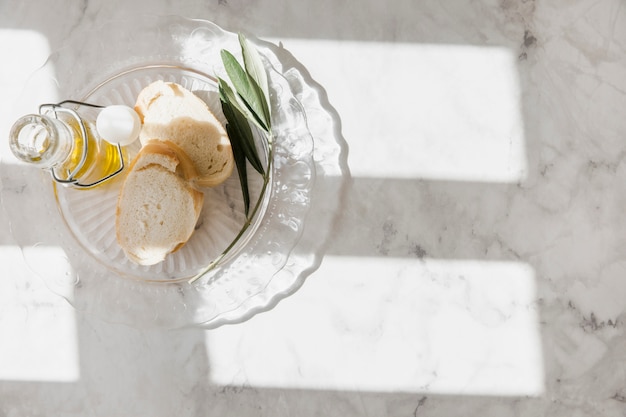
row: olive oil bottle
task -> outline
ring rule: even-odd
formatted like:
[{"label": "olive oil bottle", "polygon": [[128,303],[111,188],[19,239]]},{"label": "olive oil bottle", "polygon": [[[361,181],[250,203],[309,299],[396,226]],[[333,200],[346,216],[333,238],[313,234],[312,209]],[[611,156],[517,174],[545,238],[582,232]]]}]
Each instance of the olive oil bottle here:
[{"label": "olive oil bottle", "polygon": [[53,179],[57,182],[82,188],[90,188],[100,185],[120,172],[124,166],[125,152],[121,146],[110,143],[100,137],[93,123],[86,122],[75,112],[60,108],[52,108],[52,110],[38,114],[31,114],[22,117],[15,122],[11,130],[9,140],[12,153],[20,160],[51,172]]}]

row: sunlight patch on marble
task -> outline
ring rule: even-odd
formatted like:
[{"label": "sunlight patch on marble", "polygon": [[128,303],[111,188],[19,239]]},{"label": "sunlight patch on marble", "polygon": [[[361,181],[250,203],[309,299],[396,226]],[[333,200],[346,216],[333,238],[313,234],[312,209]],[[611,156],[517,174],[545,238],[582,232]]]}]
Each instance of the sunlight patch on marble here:
[{"label": "sunlight patch on marble", "polygon": [[[296,51],[298,59],[329,93],[329,99],[341,118],[343,134],[350,146],[349,159],[352,174],[359,177],[404,178],[510,183],[520,182],[526,178],[528,171],[516,52],[508,48],[461,45],[367,42],[346,42],[292,39],[277,39],[289,50]],[[337,67],[337,74],[351,74],[350,78],[340,77],[316,78],[316,74],[328,74],[328,65]],[[376,120],[386,120],[391,123],[381,124]]]},{"label": "sunlight patch on marble", "polygon": [[[74,309],[62,298],[50,291],[39,278],[35,277],[25,268],[19,269],[15,260],[22,256],[18,247],[11,245],[0,246],[0,265],[8,265],[8,269],[3,270],[3,277],[9,275],[12,279],[0,279],[0,381],[29,381],[68,382],[77,381],[80,376],[77,327]],[[49,274],[62,274],[67,267],[62,249],[55,247],[34,247],[29,250],[38,251],[37,256]]]},{"label": "sunlight patch on marble", "polygon": [[[0,265],[6,266],[1,275],[8,279],[0,280],[0,380],[64,382],[77,381],[80,376],[77,330],[75,312],[65,300],[54,293],[22,263],[16,261],[22,259],[21,249],[11,244],[0,245]],[[51,68],[33,75],[41,67],[51,52],[47,38],[37,31],[25,30],[0,29],[0,50],[11,59],[0,65],[0,78],[11,81],[6,84],[0,104],[0,131],[7,133],[15,120],[23,114],[36,113],[39,105],[46,99],[57,98],[58,94],[52,82],[54,75]],[[36,245],[25,249],[32,258],[40,261],[30,268],[39,274],[54,274],[65,278],[71,271],[62,248]],[[9,150],[8,141],[3,140],[0,146],[0,159],[4,163],[19,164]],[[69,298],[72,294],[63,294]]]},{"label": "sunlight patch on marble", "polygon": [[543,367],[534,271],[528,264],[511,262],[420,260],[412,259],[327,257],[315,277],[305,283],[306,290],[294,294],[276,307],[280,312],[269,319],[267,315],[255,316],[253,325],[245,324],[218,329],[207,335],[207,354],[210,360],[211,382],[221,386],[243,384],[258,387],[344,391],[430,393],[437,394],[501,396],[538,396],[544,391]]},{"label": "sunlight patch on marble", "polygon": [[[22,115],[32,113],[37,113],[39,105],[44,102],[58,101],[58,93],[54,85],[51,81],[54,77],[49,68],[38,72],[51,52],[48,40],[44,35],[36,31],[26,30],[0,29],[0,49],[6,57],[12,57],[0,65],[0,79],[12,81],[4,84],[0,106],[0,131],[5,139],[14,121]],[[0,140],[0,160],[5,158],[12,163],[18,163],[10,152],[7,140]]]}]

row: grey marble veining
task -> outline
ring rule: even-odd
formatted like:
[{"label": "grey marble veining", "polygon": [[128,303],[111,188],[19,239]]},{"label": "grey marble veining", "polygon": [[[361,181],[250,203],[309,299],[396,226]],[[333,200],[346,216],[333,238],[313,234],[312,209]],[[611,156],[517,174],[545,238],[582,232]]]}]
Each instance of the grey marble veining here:
[{"label": "grey marble veining", "polygon": [[[310,2],[217,0],[205,3],[164,1],[147,2],[5,2],[0,4],[0,92],[0,131],[9,132],[17,100],[36,105],[37,95],[22,97],[28,75],[73,32],[128,13],[176,14],[212,20],[230,31],[243,30],[284,46],[324,88],[341,121],[343,134],[350,147],[348,160],[353,176],[343,195],[324,261],[299,290],[272,309],[243,323],[212,330],[149,330],[112,323],[73,311],[61,298],[52,294],[24,259],[11,234],[10,217],[0,209],[0,416],[254,416],[538,416],[623,416],[626,409],[626,175],[624,135],[626,128],[626,12],[622,2],[505,0],[468,2],[409,1],[385,2]],[[3,198],[23,199],[25,211],[37,198],[14,186],[11,155],[5,143],[0,148]],[[54,273],[64,274],[70,266],[59,262]],[[30,249],[37,250],[35,230]]]}]

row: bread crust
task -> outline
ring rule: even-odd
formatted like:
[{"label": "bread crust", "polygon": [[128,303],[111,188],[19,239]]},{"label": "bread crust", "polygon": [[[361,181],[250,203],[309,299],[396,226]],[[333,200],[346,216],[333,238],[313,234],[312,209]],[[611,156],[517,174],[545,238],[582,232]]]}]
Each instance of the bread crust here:
[{"label": "bread crust", "polygon": [[[128,173],[119,195],[116,210],[116,235],[119,245],[130,260],[141,265],[152,265],[163,261],[167,255],[180,249],[191,237],[203,206],[204,196],[202,192],[194,188],[192,181],[198,174],[194,165],[186,154],[175,144],[170,141],[150,141],[144,145],[138,154],[130,163]],[[176,200],[173,205],[167,199],[173,196]]]},{"label": "bread crust", "polygon": [[128,172],[119,195],[116,210],[116,234],[119,245],[130,260],[141,265],[152,265],[163,261],[166,256],[179,250],[191,237],[201,212],[204,200],[202,188],[215,186],[223,182],[232,174],[235,164],[230,141],[224,127],[201,99],[179,84],[157,81],[144,88],[137,97],[135,108],[142,123],[140,138],[143,147],[129,165]]},{"label": "bread crust", "polygon": [[232,174],[235,164],[230,141],[224,127],[202,100],[190,91],[178,84],[170,82],[156,81],[144,88],[140,93],[136,101],[135,108],[142,122],[142,129],[140,135],[140,139],[143,144],[153,140],[167,140],[173,142],[183,150],[193,162],[196,167],[198,174],[193,183],[200,187],[213,187],[222,183]]}]

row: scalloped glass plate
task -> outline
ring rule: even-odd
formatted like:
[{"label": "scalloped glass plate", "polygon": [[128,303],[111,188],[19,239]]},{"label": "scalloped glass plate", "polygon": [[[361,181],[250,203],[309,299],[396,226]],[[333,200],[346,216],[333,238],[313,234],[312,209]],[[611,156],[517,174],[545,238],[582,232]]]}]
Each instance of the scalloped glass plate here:
[{"label": "scalloped glass plate", "polygon": [[[251,201],[251,219],[246,218],[240,182],[236,171],[223,183],[215,187],[203,189],[204,199],[203,208],[193,234],[187,243],[179,250],[167,256],[164,261],[152,266],[141,266],[128,259],[116,240],[115,217],[117,200],[123,180],[123,175],[92,189],[81,189],[63,186],[53,183],[57,205],[63,219],[76,239],[90,255],[117,275],[128,278],[167,283],[188,281],[203,276],[224,264],[237,255],[255,233],[268,207],[273,175],[273,150],[263,132],[251,124],[261,158],[269,172],[270,180],[266,186],[250,165],[248,181]],[[132,107],[141,90],[150,83],[159,80],[178,83],[203,99],[218,118],[225,126],[226,120],[222,113],[216,81],[212,75],[204,73],[199,69],[166,63],[160,64],[140,65],[122,69],[81,96],[80,101],[102,105],[124,104]],[[300,110],[283,105],[293,97],[285,87],[286,81],[270,68],[271,92],[275,120],[289,121],[277,124],[272,133],[277,138],[277,146],[291,146],[290,132],[297,128],[290,123],[300,123],[304,118]],[[92,120],[97,117],[97,110],[84,106],[77,106],[77,110]],[[132,159],[142,146],[137,141],[127,148],[128,160]],[[290,156],[302,164],[312,166],[310,155],[303,154]],[[299,140],[311,142],[309,135],[302,130]],[[304,183],[296,191],[301,192],[310,186]]]},{"label": "scalloped glass plate", "polygon": [[[113,228],[115,203],[119,186],[116,180],[98,190],[75,190],[54,186],[47,174],[31,168],[2,164],[2,204],[11,223],[13,236],[22,248],[26,262],[41,275],[49,288],[67,298],[76,308],[112,321],[143,326],[176,327],[195,325],[210,327],[240,321],[269,308],[299,287],[307,275],[319,265],[330,225],[337,210],[340,192],[348,172],[345,159],[345,144],[341,138],[338,118],[326,100],[321,90],[287,51],[270,43],[251,38],[258,48],[268,71],[272,109],[272,146],[258,148],[271,162],[271,182],[263,194],[261,178],[250,173],[252,198],[259,203],[250,226],[245,225],[237,172],[222,185],[208,191],[200,226],[186,246],[157,267],[140,267],[125,260],[116,242]],[[225,48],[240,58],[240,47],[236,36],[205,20],[143,15],[129,20],[109,22],[98,28],[77,34],[61,49],[53,53],[40,74],[55,74],[49,81],[58,97],[105,105],[121,103],[131,105],[141,88],[156,79],[179,82],[203,98],[219,117],[223,117],[215,91],[215,76],[224,77],[219,52]],[[41,248],[60,248],[71,270],[61,273],[42,264]],[[191,284],[186,281],[197,274],[202,277]],[[315,224],[305,229],[305,220]]]}]

